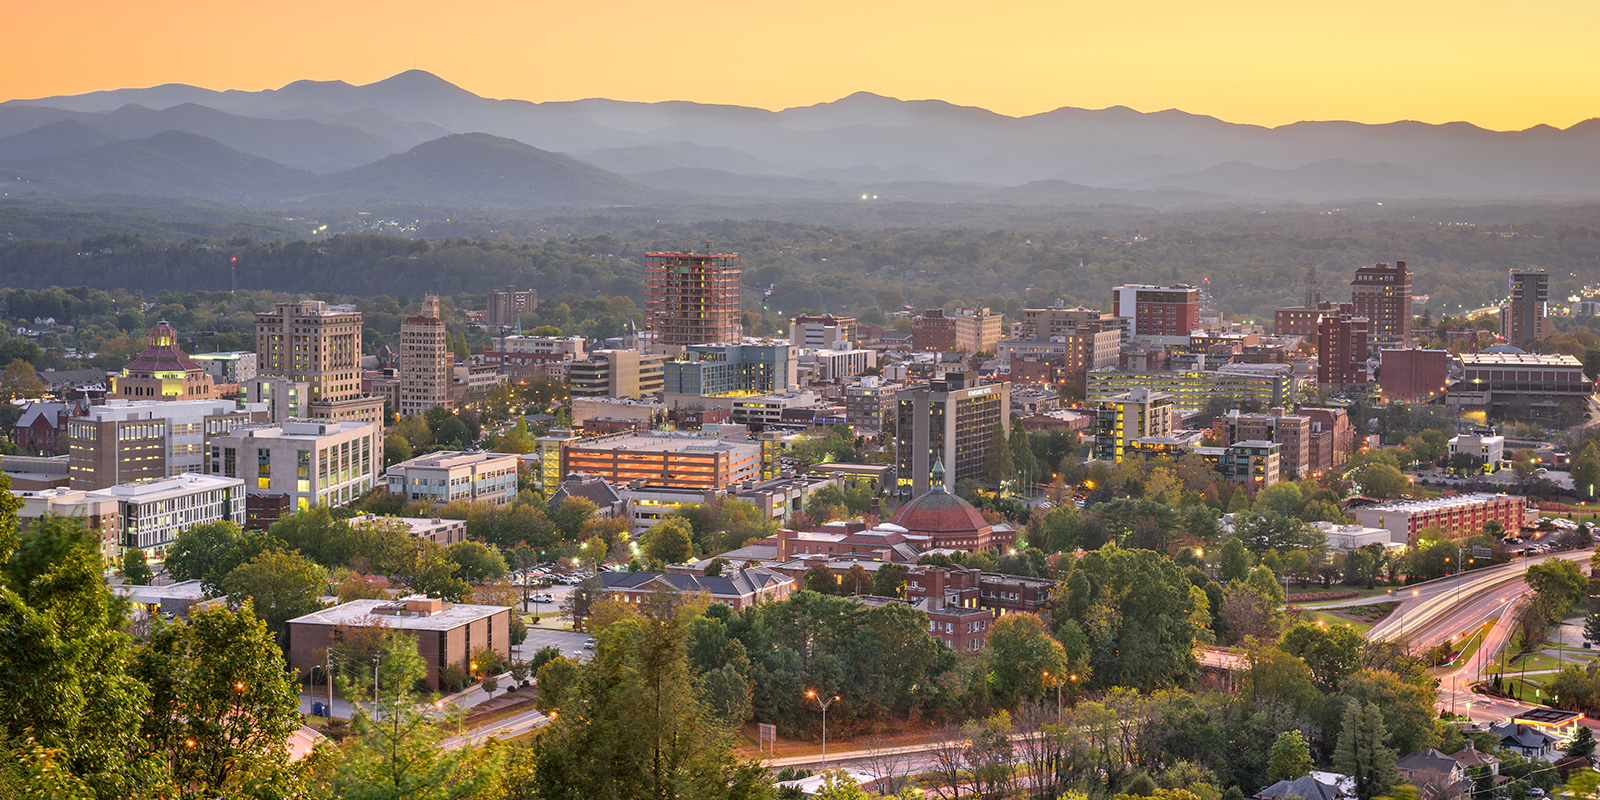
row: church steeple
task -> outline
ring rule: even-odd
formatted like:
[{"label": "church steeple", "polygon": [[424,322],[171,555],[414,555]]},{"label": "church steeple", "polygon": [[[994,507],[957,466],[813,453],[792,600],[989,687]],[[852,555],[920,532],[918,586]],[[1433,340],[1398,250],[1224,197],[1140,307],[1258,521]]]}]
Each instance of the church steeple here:
[{"label": "church steeple", "polygon": [[942,461],[942,456],[936,456],[936,460],[930,472],[930,483],[929,492],[935,492],[942,493],[946,491],[945,482],[945,471]]}]

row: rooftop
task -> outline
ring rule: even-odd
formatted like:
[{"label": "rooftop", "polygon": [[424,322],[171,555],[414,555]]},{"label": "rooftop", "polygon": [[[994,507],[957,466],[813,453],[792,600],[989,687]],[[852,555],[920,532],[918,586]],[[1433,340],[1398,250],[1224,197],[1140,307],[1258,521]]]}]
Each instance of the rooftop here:
[{"label": "rooftop", "polygon": [[417,457],[387,468],[391,470],[410,468],[450,468],[468,466],[498,461],[504,459],[517,459],[518,455],[505,453],[487,452],[442,451]]},{"label": "rooftop", "polygon": [[151,502],[185,496],[200,492],[232,487],[243,488],[243,479],[203,475],[192,473],[182,473],[176,476],[157,478],[121,484],[89,493],[97,497],[113,497],[119,500],[142,502]]},{"label": "rooftop", "polygon": [[1424,500],[1402,500],[1368,506],[1359,510],[1395,513],[1419,513],[1455,509],[1483,503],[1514,499],[1524,499],[1519,496],[1513,496],[1502,494],[1474,493],[1447,497],[1435,498]]},{"label": "rooftop", "polygon": [[482,605],[441,603],[441,609],[425,616],[402,613],[383,613],[388,610],[399,611],[407,607],[406,601],[363,599],[352,601],[321,610],[290,620],[291,624],[370,626],[381,620],[384,625],[394,629],[445,631],[509,610],[505,607]]},{"label": "rooftop", "polygon": [[378,423],[347,420],[290,420],[280,424],[259,424],[242,426],[224,436],[247,438],[269,438],[293,440],[314,441],[320,438],[368,428],[378,429]]},{"label": "rooftop", "polygon": [[732,441],[696,435],[677,435],[658,433],[654,434],[636,434],[597,438],[578,442],[572,447],[589,450],[629,450],[645,452],[674,453],[726,451],[760,451],[760,443],[746,441]]},{"label": "rooftop", "polygon": [[1492,367],[1496,366],[1507,367],[1549,367],[1582,368],[1582,362],[1574,356],[1563,354],[1500,353],[1479,352],[1481,353],[1464,353],[1458,356],[1462,365],[1468,367]]}]

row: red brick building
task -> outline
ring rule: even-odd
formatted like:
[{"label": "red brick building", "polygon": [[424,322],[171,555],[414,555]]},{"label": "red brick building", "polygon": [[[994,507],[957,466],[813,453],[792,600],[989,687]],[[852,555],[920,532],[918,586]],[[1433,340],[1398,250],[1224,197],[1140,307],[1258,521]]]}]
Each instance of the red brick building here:
[{"label": "red brick building", "polygon": [[957,345],[956,332],[956,322],[954,318],[946,316],[943,309],[927,309],[924,314],[913,318],[911,346],[914,351],[946,352],[955,350]]},{"label": "red brick building", "polygon": [[1402,346],[1409,340],[1412,318],[1412,275],[1404,261],[1396,261],[1392,267],[1388,262],[1358,269],[1351,283],[1352,299],[1355,314],[1368,320],[1370,324],[1369,335],[1374,341],[1396,343]]},{"label": "red brick building", "polygon": [[1339,304],[1325,301],[1308,306],[1277,308],[1274,313],[1274,333],[1279,336],[1312,336],[1318,334],[1323,317],[1338,313]]},{"label": "red brick building", "polygon": [[34,452],[47,455],[61,455],[69,452],[66,432],[68,419],[81,414],[78,403],[34,401],[24,407],[11,433],[10,439],[25,453]]},{"label": "red brick building", "polygon": [[289,667],[304,676],[310,675],[312,667],[323,663],[327,648],[336,641],[341,629],[380,625],[416,638],[419,652],[427,667],[426,680],[431,690],[440,689],[439,674],[450,664],[470,671],[473,650],[488,646],[510,662],[509,622],[511,609],[497,606],[454,604],[439,599],[414,596],[398,600],[357,600],[327,608],[288,621],[286,635]]},{"label": "red brick building", "polygon": [[1198,327],[1199,289],[1188,285],[1165,286],[1142,285],[1126,285],[1113,288],[1113,316],[1130,319],[1130,335],[1135,338],[1178,337],[1186,341],[1192,331]]},{"label": "red brick building", "polygon": [[1361,387],[1367,383],[1365,364],[1368,353],[1369,320],[1342,307],[1339,313],[1324,316],[1319,325],[1317,348],[1318,360],[1317,381],[1319,388]]},{"label": "red brick building", "polygon": [[1387,348],[1380,351],[1380,366],[1377,378],[1381,402],[1427,403],[1444,396],[1447,388],[1450,353],[1445,350],[1399,349]]}]

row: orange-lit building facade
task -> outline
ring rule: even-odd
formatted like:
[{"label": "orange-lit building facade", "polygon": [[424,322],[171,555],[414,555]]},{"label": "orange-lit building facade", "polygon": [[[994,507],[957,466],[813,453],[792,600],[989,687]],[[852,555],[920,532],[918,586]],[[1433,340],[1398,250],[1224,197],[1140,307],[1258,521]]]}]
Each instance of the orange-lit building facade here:
[{"label": "orange-lit building facade", "polygon": [[736,254],[649,253],[646,262],[646,294],[647,328],[656,335],[655,343],[672,346],[737,342],[741,336],[740,301],[742,267]]},{"label": "orange-lit building facade", "polygon": [[561,448],[561,475],[582,473],[605,480],[614,485],[642,482],[647,485],[695,489],[723,489],[733,484],[762,480],[762,448],[758,442],[726,440],[694,436],[625,434],[565,441]]}]

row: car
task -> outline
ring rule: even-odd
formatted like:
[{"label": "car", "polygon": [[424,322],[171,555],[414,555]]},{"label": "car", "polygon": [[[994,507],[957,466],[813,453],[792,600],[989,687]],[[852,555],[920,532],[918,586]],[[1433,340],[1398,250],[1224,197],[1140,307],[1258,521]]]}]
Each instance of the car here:
[{"label": "car", "polygon": [[591,650],[595,649],[597,642],[592,636],[584,641],[583,648]]},{"label": "car", "polygon": [[1546,797],[1546,791],[1540,788],[1534,787],[1526,790],[1526,796],[1533,798],[1541,798]]}]

